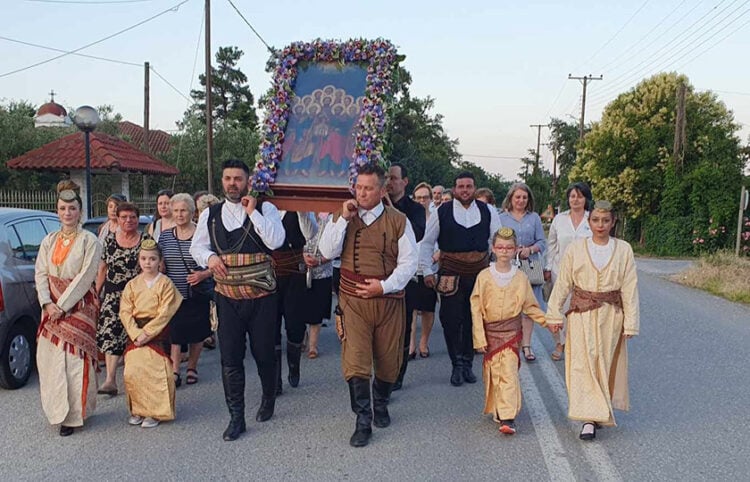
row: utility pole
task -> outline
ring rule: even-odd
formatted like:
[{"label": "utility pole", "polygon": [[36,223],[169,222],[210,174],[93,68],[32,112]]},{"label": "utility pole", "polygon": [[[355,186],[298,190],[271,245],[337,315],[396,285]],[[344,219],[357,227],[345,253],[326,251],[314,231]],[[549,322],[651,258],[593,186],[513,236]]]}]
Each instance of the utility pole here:
[{"label": "utility pole", "polygon": [[[150,62],[144,62],[144,109],[143,126],[144,132],[142,149],[147,153],[150,154],[149,132],[150,126]],[[148,184],[148,176],[144,173],[142,177],[143,189],[144,202],[149,193]]]},{"label": "utility pole", "polygon": [[603,76],[594,77],[590,74],[586,76],[579,77],[569,74],[568,79],[571,80],[577,80],[582,81],[583,88],[582,101],[581,114],[579,130],[579,139],[583,139],[584,135],[584,127],[585,111],[586,99],[587,87],[588,81],[595,80],[602,80]]},{"label": "utility pole", "polygon": [[212,82],[211,62],[210,5],[210,0],[205,0],[205,77],[206,81],[205,108],[206,122],[207,144],[207,174],[208,180],[207,185],[207,189],[209,193],[213,194],[213,136],[212,107]]},{"label": "utility pole", "polygon": [[742,233],[742,228],[744,217],[744,211],[748,208],[748,204],[750,201],[750,193],[743,184],[741,190],[740,201],[739,206],[737,228],[736,240],[735,255],[738,256],[740,255],[740,248]]},{"label": "utility pole", "polygon": [[531,128],[537,128],[537,143],[535,161],[535,168],[538,172],[539,169],[540,153],[540,144],[541,132],[541,128],[550,126],[547,124],[537,124],[535,125],[530,125]]},{"label": "utility pole", "polygon": [[685,108],[686,94],[686,85],[681,83],[677,92],[677,102],[676,113],[675,130],[673,152],[673,159],[675,170],[681,170],[684,159],[684,152],[686,140],[686,112]]}]

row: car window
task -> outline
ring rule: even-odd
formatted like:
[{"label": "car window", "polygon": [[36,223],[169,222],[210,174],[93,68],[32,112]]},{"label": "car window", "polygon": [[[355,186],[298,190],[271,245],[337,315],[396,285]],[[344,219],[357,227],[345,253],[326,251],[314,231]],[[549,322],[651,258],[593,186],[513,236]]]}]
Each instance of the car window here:
[{"label": "car window", "polygon": [[11,247],[15,257],[27,259],[35,259],[38,253],[41,242],[46,235],[46,232],[42,223],[41,219],[32,219],[15,223],[12,226],[18,238],[11,236]]},{"label": "car window", "polygon": [[44,218],[44,222],[47,230],[47,233],[58,231],[61,229],[61,224],[59,220],[60,219],[50,218]]}]

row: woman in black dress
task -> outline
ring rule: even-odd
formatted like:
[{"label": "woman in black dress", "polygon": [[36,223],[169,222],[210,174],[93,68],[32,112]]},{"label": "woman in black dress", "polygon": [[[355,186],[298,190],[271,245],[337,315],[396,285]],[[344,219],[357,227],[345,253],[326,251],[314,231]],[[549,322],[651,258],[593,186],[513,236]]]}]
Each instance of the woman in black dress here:
[{"label": "woman in black dress", "polygon": [[210,271],[199,269],[189,252],[196,226],[192,221],[195,208],[195,203],[191,195],[184,193],[177,193],[171,199],[172,218],[175,223],[174,228],[162,232],[158,242],[163,256],[167,275],[179,290],[184,299],[179,309],[172,319],[170,326],[171,356],[176,386],[181,385],[180,365],[181,345],[185,344],[189,345],[189,354],[186,381],[188,385],[196,383],[198,379],[197,366],[204,340],[211,335],[209,316],[209,305],[210,297],[204,289],[206,280],[212,276]]}]

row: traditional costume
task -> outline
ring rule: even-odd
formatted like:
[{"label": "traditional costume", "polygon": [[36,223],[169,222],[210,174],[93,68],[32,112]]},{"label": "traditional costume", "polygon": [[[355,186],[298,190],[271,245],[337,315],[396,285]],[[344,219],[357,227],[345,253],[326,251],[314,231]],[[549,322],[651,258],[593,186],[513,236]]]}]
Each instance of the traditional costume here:
[{"label": "traditional costume", "polygon": [[439,268],[439,279],[436,289],[441,299],[440,316],[447,347],[453,368],[451,384],[458,386],[464,382],[475,383],[476,379],[472,371],[474,352],[472,337],[472,324],[470,298],[477,274],[488,266],[491,237],[501,226],[497,211],[480,201],[473,201],[468,207],[464,207],[458,199],[441,204],[435,213],[428,218],[425,235],[420,246],[419,266],[426,277],[434,272],[432,258],[436,241],[441,252]]},{"label": "traditional costume", "polygon": [[[128,408],[132,416],[147,417],[160,421],[167,421],[175,419],[175,384],[169,350],[170,346],[168,324],[178,309],[183,299],[171,280],[160,272],[155,279],[147,281],[142,274],[128,282],[121,296],[119,316],[130,340],[124,354],[125,365],[123,375],[126,392]],[[140,347],[133,344],[142,333],[148,337],[148,342]],[[155,249],[156,245],[152,240],[148,240],[152,245]],[[141,249],[146,250],[148,245],[144,244]]]},{"label": "traditional costume", "polygon": [[39,303],[43,307],[49,303],[55,303],[65,314],[56,321],[50,321],[48,313],[43,309],[37,339],[36,358],[41,396],[42,408],[51,424],[61,424],[65,427],[80,427],[95,408],[97,388],[96,365],[97,361],[96,328],[99,306],[99,300],[93,287],[102,253],[102,248],[95,235],[79,227],[73,236],[68,236],[59,231],[48,234],[41,243],[36,262],[35,280]]},{"label": "traditional costume", "polygon": [[276,389],[274,347],[278,303],[275,278],[271,261],[271,251],[283,245],[285,233],[278,211],[274,205],[260,200],[250,217],[241,203],[225,201],[201,212],[190,250],[191,255],[200,266],[208,266],[208,259],[215,255],[219,256],[229,272],[226,277],[215,275],[216,306],[219,319],[218,334],[221,352],[222,376],[226,401],[231,420],[223,438],[228,441],[235,440],[245,429],[245,376],[244,361],[246,350],[246,337],[250,336],[251,352],[255,360],[262,387],[263,397],[255,420],[267,421],[274,411]]},{"label": "traditional costume", "polygon": [[545,327],[544,312],[540,309],[526,275],[514,266],[508,273],[499,273],[493,264],[477,276],[476,283],[471,295],[471,307],[473,326],[473,346],[476,348],[487,347],[484,355],[483,376],[485,387],[485,398],[484,413],[492,413],[494,419],[498,422],[515,419],[521,408],[521,391],[518,371],[520,366],[519,349],[522,337],[521,315],[525,314],[538,323]]},{"label": "traditional costume", "polygon": [[[382,202],[370,210],[359,208],[358,214],[348,221],[338,213],[334,217],[334,222],[327,225],[320,241],[319,250],[326,259],[341,257],[339,304],[336,310],[338,335],[342,341],[342,371],[349,386],[351,406],[357,416],[356,429],[349,443],[355,446],[366,445],[369,440],[374,409],[374,424],[379,427],[386,427],[390,422],[387,408],[393,385],[397,378],[401,364],[405,318],[404,288],[417,269],[418,255],[413,231],[406,217],[394,208],[384,207]],[[356,285],[369,279],[380,280],[384,294],[375,298],[361,298],[356,291]],[[372,383],[373,401],[371,406],[369,385],[374,367],[375,378]]]},{"label": "traditional costume", "polygon": [[281,335],[282,317],[286,331],[287,345],[288,381],[293,388],[299,384],[301,351],[306,329],[305,323],[308,313],[308,291],[306,285],[303,251],[305,244],[317,233],[317,223],[311,213],[300,213],[293,211],[279,211],[285,233],[285,238],[282,246],[272,252],[273,263],[277,281],[278,304],[276,321],[275,344],[276,376],[276,395],[282,394],[282,356]]},{"label": "traditional costume", "polygon": [[567,296],[572,293],[570,308],[566,313],[567,321],[565,369],[569,403],[568,415],[570,419],[615,426],[614,409],[629,410],[627,370],[627,345],[623,335],[637,335],[639,330],[639,304],[636,268],[632,249],[627,242],[611,237],[607,246],[598,246],[590,239],[577,240],[570,245],[563,256],[559,274],[548,303],[547,324],[562,324],[563,317],[562,308]]}]

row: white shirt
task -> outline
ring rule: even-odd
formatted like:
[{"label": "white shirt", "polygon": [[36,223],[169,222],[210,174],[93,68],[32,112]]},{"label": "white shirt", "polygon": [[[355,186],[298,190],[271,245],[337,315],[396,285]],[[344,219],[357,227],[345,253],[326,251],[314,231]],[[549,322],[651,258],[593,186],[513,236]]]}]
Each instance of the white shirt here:
[{"label": "white shirt", "polygon": [[[317,221],[314,213],[308,212],[298,212],[298,223],[301,231],[306,241],[310,241],[316,235],[318,227]],[[286,210],[279,210],[279,216],[283,221],[283,218],[287,212]]]},{"label": "white shirt", "polygon": [[579,224],[577,228],[573,226],[572,220],[570,216],[570,211],[565,211],[558,214],[553,220],[550,226],[547,246],[545,270],[552,272],[553,282],[557,278],[559,271],[561,261],[566,250],[571,243],[579,239],[589,238],[593,235],[588,222],[589,211],[585,211],[583,219]]},{"label": "white shirt", "polygon": [[[381,284],[384,294],[393,293],[404,289],[416,271],[418,264],[418,253],[416,239],[411,224],[407,219],[404,234],[398,239],[398,248],[397,265],[392,273],[385,280],[381,280]],[[336,222],[327,224],[321,236],[318,248],[323,257],[330,259],[338,258],[342,252],[348,221],[340,216]],[[358,208],[358,215],[366,225],[370,225],[385,211],[382,202],[370,210]]]},{"label": "white shirt", "polygon": [[[256,208],[250,217],[250,225],[268,248],[272,250],[281,247],[286,235],[278,210],[274,205],[267,201],[262,204],[261,212]],[[199,266],[208,266],[208,259],[213,255],[217,254],[212,249],[208,226],[209,209],[205,209],[200,215],[190,248],[190,254]],[[221,219],[226,231],[233,231],[242,227],[247,217],[245,207],[240,203],[234,203],[227,201],[222,204]]]},{"label": "white shirt", "polygon": [[509,272],[504,273],[497,271],[494,262],[490,266],[490,273],[498,286],[502,288],[508,286],[518,270],[518,269],[515,265],[511,264],[511,268]]},{"label": "white shirt", "polygon": [[[436,211],[427,221],[425,235],[420,243],[419,258],[419,268],[425,276],[431,275],[437,271],[432,262],[432,256],[434,252],[434,246],[437,241],[440,232],[439,217]],[[481,222],[481,214],[475,200],[466,209],[457,199],[452,200],[453,216],[458,224],[466,228],[470,228]],[[494,233],[502,227],[497,210],[491,206],[487,206],[490,214],[490,225],[487,249],[489,250]]]},{"label": "white shirt", "polygon": [[611,237],[606,245],[601,245],[595,244],[591,238],[588,238],[586,242],[591,259],[593,263],[598,270],[602,270],[609,262],[613,254],[614,248],[614,241]]}]

